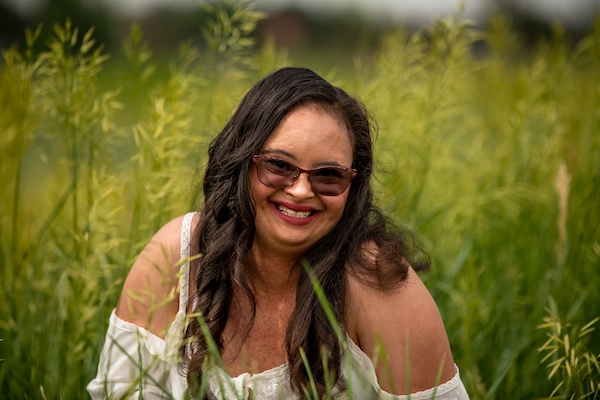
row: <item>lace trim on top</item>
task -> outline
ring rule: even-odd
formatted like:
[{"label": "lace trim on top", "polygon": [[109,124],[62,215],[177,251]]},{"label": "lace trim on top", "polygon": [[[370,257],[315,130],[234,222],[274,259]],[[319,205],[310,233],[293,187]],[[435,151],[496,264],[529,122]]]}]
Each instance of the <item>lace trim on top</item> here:
[{"label": "lace trim on top", "polygon": [[235,377],[231,377],[225,370],[216,365],[210,367],[208,371],[208,384],[210,391],[219,398],[228,399],[233,398],[242,399],[246,399],[250,397],[260,399],[277,399],[281,398],[292,399],[298,398],[293,393],[289,381],[289,371],[288,364],[287,363],[259,373],[254,374],[248,373],[243,373]]},{"label": "lace trim on top", "polygon": [[182,263],[180,271],[180,278],[179,283],[180,287],[179,308],[177,315],[178,316],[182,313],[185,318],[189,296],[189,273],[190,263],[189,259],[190,255],[191,233],[191,226],[192,220],[196,213],[192,212],[185,215],[182,223],[180,245],[180,259]]}]

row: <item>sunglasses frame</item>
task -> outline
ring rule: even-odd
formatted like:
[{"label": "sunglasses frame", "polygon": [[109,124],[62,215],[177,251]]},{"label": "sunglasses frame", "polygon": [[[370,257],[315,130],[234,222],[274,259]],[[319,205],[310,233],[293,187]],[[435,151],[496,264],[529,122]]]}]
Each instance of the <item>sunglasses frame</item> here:
[{"label": "sunglasses frame", "polygon": [[[253,155],[252,160],[257,166],[257,175],[260,182],[269,187],[280,189],[284,189],[293,186],[299,178],[300,174],[305,173],[308,175],[308,179],[311,184],[312,191],[316,194],[327,196],[338,196],[345,192],[353,179],[358,173],[356,169],[347,168],[339,166],[326,166],[313,169],[303,169],[290,162],[275,156],[263,155]],[[290,185],[284,186],[275,186],[267,184],[260,179],[260,175],[258,172],[258,163],[264,160],[274,160],[286,163],[297,170]],[[313,173],[324,169],[332,169],[341,170],[350,174],[347,185],[344,188],[340,193],[334,194],[322,193],[314,187],[312,179]],[[277,175],[276,173],[272,172],[273,174]]]}]

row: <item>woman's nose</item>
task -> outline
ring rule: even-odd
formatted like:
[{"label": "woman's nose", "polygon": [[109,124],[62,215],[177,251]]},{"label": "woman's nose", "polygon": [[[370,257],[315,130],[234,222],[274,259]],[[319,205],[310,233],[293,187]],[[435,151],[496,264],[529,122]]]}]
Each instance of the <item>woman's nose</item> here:
[{"label": "woman's nose", "polygon": [[300,173],[299,175],[293,184],[285,189],[284,191],[289,194],[296,198],[301,199],[310,198],[316,196],[312,190],[312,185],[310,181],[308,173]]}]

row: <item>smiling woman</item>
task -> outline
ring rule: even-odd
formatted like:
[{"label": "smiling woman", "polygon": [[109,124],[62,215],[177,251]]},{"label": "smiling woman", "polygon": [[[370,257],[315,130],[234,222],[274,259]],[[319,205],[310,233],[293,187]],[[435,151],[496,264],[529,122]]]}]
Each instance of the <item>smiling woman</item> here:
[{"label": "smiling woman", "polygon": [[[234,115],[211,145],[203,183],[204,209],[173,220],[160,230],[133,265],[110,323],[97,377],[87,387],[93,398],[133,395],[154,396],[281,399],[308,396],[399,398],[428,399],[468,399],[453,359],[444,326],[436,305],[414,270],[426,269],[429,262],[419,262],[410,238],[392,225],[372,202],[371,176],[373,161],[372,129],[365,108],[341,89],[333,86],[310,70],[284,67],[261,80],[246,95]],[[340,326],[332,326],[309,277],[316,278]],[[386,352],[386,363],[378,362],[380,349]]]}]

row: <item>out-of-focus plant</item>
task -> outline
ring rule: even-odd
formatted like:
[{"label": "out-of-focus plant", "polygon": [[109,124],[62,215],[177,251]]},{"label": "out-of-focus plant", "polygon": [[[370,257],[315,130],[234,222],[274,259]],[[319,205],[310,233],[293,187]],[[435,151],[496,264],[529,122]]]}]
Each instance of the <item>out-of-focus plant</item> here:
[{"label": "out-of-focus plant", "polygon": [[[32,49],[43,28],[39,26],[35,31],[26,30],[26,42],[27,48],[24,55],[19,52],[16,47],[12,47],[3,53],[2,68],[0,75],[0,129],[0,148],[4,156],[0,165],[0,185],[4,188],[0,208],[0,230],[10,236],[10,241],[3,241],[1,248],[3,255],[9,259],[18,258],[19,238],[19,218],[21,201],[22,169],[23,159],[34,138],[33,131],[41,119],[42,114],[41,105],[39,100],[41,88],[32,84],[33,79],[44,70],[45,66],[43,59],[35,57],[32,53]],[[10,278],[10,271],[6,271],[5,277]]]}]

